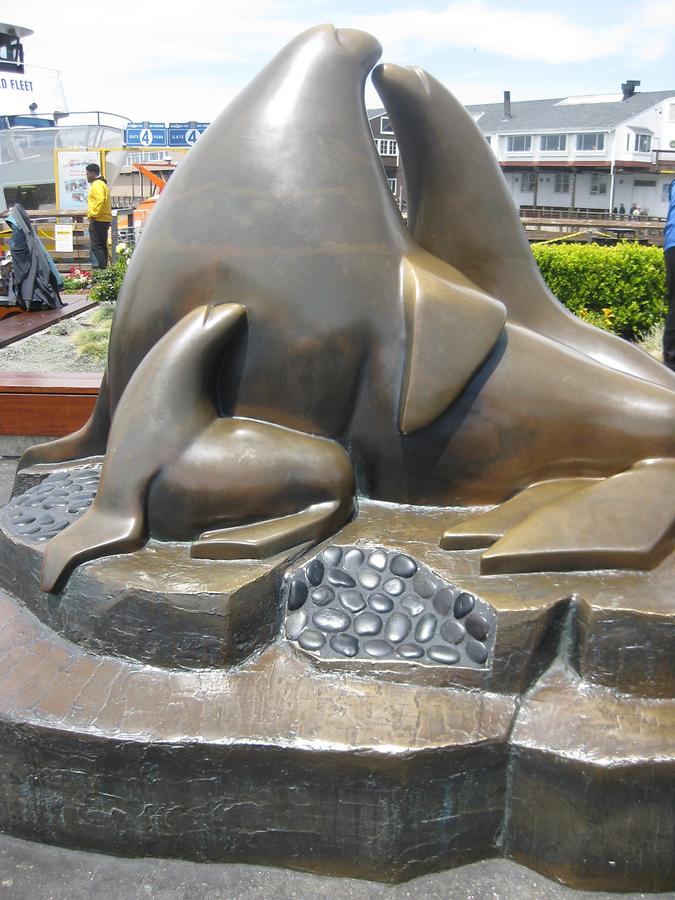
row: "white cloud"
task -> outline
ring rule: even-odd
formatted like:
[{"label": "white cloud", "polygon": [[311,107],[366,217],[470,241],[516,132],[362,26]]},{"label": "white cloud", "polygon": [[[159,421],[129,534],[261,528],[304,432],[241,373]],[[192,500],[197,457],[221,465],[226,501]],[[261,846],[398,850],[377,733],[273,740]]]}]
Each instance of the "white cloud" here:
[{"label": "white cloud", "polygon": [[155,117],[159,119],[212,118],[291,37],[319,21],[332,21],[338,26],[362,28],[375,34],[384,46],[384,59],[405,63],[414,62],[436,72],[440,53],[451,63],[453,49],[475,49],[483,54],[474,82],[465,72],[453,83],[446,64],[443,76],[467,103],[496,95],[486,80],[494,71],[485,61],[495,53],[510,67],[516,59],[541,73],[541,64],[576,65],[617,55],[628,62],[647,62],[672,53],[673,42],[668,30],[675,20],[675,0],[645,0],[633,10],[628,21],[618,18],[599,29],[584,22],[577,5],[552,9],[539,1],[524,12],[520,0],[451,0],[445,7],[431,9],[429,0],[411,0],[409,8],[369,14],[367,0],[359,10],[351,0],[220,0],[194,0],[189,4],[175,0],[164,0],[160,5],[140,3],[103,13],[79,0],[56,4],[53,0],[23,0],[20,22],[36,31],[25,43],[28,62],[62,69],[70,108],[107,108],[137,118]]},{"label": "white cloud", "polygon": [[625,47],[634,31],[634,26],[627,24],[611,25],[603,30],[602,41],[598,40],[597,29],[576,23],[563,14],[555,12],[527,12],[476,0],[460,0],[439,11],[419,9],[403,10],[381,15],[365,15],[356,18],[354,25],[377,34],[389,53],[415,43],[429,49],[444,47],[461,47],[502,54],[513,58],[551,63],[571,63],[601,58],[619,52]]},{"label": "white cloud", "polygon": [[650,0],[645,4],[644,15],[644,20],[646,25],[651,28],[675,28],[675,3],[671,0]]}]

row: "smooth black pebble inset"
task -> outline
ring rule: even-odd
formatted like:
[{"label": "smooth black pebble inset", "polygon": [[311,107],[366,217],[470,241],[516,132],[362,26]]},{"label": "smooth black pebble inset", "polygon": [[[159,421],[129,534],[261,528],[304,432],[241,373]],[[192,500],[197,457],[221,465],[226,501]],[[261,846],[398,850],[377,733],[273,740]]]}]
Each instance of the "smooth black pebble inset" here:
[{"label": "smooth black pebble inset", "polygon": [[479,664],[483,664],[486,660],[488,655],[486,647],[481,643],[473,639],[469,638],[465,645],[466,652],[470,659]]},{"label": "smooth black pebble inset", "polygon": [[461,592],[456,598],[454,606],[454,614],[457,619],[462,618],[472,611],[475,603],[473,596],[465,592]]},{"label": "smooth black pebble inset", "polygon": [[349,635],[343,634],[332,635],[329,641],[331,648],[341,655],[350,658],[355,656],[359,650],[359,644],[357,639]]},{"label": "smooth black pebble inset", "polygon": [[321,584],[324,574],[324,565],[318,558],[314,558],[306,567],[306,576],[311,585],[316,586]]},{"label": "smooth black pebble inset", "polygon": [[392,574],[405,578],[411,578],[417,571],[417,564],[410,556],[399,554],[394,556],[390,563],[390,569]]},{"label": "smooth black pebble inset", "polygon": [[356,582],[348,573],[336,568],[332,568],[328,570],[327,577],[328,581],[333,585],[337,587],[355,587]]},{"label": "smooth black pebble inset", "polygon": [[335,632],[343,631],[349,627],[351,623],[350,616],[340,610],[324,609],[315,613],[312,618],[313,624],[322,631]]},{"label": "smooth black pebble inset", "polygon": [[433,600],[433,607],[435,612],[440,616],[445,616],[449,614],[453,607],[455,596],[454,592],[450,589],[446,587],[438,591]]},{"label": "smooth black pebble inset", "polygon": [[313,651],[321,649],[325,643],[325,636],[318,630],[309,628],[304,630],[300,635],[298,639],[298,643],[303,649]]},{"label": "smooth black pebble inset", "polygon": [[476,612],[474,612],[466,618],[465,623],[466,630],[471,636],[479,641],[484,641],[489,632],[489,625],[487,621],[483,616]]},{"label": "smooth black pebble inset", "polygon": [[293,611],[300,609],[306,602],[308,594],[308,589],[306,584],[302,581],[296,578],[291,583],[288,598],[288,610]]}]

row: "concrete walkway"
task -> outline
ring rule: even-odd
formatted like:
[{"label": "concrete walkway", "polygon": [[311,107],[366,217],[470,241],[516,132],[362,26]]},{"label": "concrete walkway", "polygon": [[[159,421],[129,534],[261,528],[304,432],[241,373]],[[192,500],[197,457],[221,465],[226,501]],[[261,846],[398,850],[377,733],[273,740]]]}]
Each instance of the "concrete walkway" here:
[{"label": "concrete walkway", "polygon": [[[279,869],[244,865],[200,864],[174,860],[124,859],[54,847],[0,835],[0,900],[183,900],[314,900],[609,900],[632,900],[663,897],[675,898],[675,894],[599,893],[576,891],[557,884],[530,870],[505,860],[491,860],[420,878],[404,884],[392,886],[350,879],[319,876]],[[0,505],[4,505],[9,497],[17,463],[17,458],[0,457]]]}]

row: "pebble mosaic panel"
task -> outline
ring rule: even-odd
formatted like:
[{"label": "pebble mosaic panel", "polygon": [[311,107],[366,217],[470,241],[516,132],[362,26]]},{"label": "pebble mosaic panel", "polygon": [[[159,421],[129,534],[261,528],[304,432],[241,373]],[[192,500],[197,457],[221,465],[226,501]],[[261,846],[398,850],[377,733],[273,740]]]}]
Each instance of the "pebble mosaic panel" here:
[{"label": "pebble mosaic panel", "polygon": [[53,537],[82,515],[93,504],[100,477],[100,466],[87,466],[51,474],[24,493],[13,498],[2,510],[3,523],[9,532],[27,542],[44,542]]},{"label": "pebble mosaic panel", "polygon": [[489,666],[494,639],[496,619],[494,609],[482,599],[445,581],[408,554],[381,547],[341,546],[331,545],[301,567],[287,574],[283,589],[287,610],[285,625],[285,637],[303,650],[325,659],[359,659],[408,661],[429,666],[454,666],[483,669]]}]

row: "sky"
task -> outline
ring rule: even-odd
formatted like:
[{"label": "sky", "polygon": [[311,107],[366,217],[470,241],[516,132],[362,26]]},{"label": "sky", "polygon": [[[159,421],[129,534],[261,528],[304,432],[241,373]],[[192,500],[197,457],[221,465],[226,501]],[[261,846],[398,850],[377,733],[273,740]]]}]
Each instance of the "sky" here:
[{"label": "sky", "polygon": [[[421,66],[445,84],[464,104],[499,101],[508,89],[514,101],[574,95],[617,92],[625,79],[640,79],[640,90],[675,90],[675,0],[486,0],[304,0],[192,0],[103,4],[73,0],[23,0],[19,3],[0,0],[0,20],[34,29],[34,35],[24,40],[27,63],[61,70],[70,111],[99,109],[122,114],[135,121],[211,121],[288,40],[308,27],[329,21],[337,27],[359,28],[374,34],[383,45],[382,61]],[[381,105],[370,83],[365,96],[369,107]]]}]

